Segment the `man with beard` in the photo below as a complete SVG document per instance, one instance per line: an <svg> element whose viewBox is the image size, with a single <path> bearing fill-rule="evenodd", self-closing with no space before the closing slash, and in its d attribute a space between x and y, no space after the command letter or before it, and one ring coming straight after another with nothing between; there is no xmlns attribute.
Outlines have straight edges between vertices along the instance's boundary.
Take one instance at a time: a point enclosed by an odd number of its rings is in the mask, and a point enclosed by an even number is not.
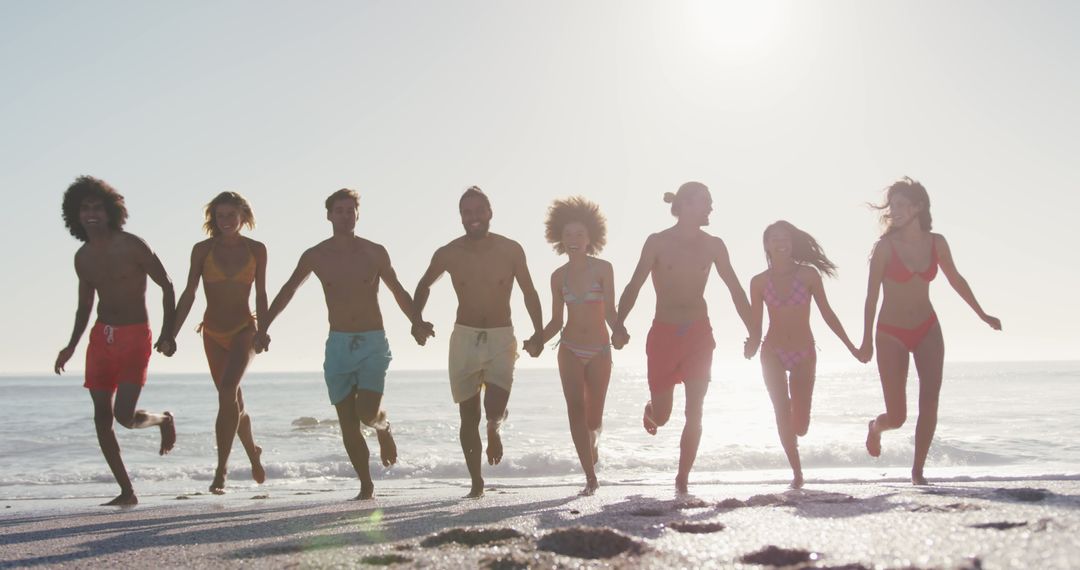
<svg viewBox="0 0 1080 570"><path fill-rule="evenodd" d="M327 219L332 223L333 235L303 253L294 272L276 296L256 337L255 348L258 353L269 348L269 325L287 305L301 284L313 273L318 277L323 287L328 313L330 330L325 352L324 375L331 403L335 406L346 451L361 483L361 490L356 500L372 499L374 487L368 467L369 451L360 427L361 423L374 428L379 442L382 465L389 466L397 461L397 449L386 414L381 408L386 372L392 357L384 331L377 295L380 280L389 288L402 312L414 323L414 330L425 330L413 318L412 299L399 283L387 252L383 246L354 235L360 199L356 191L341 188L326 199Z"/></svg>
<svg viewBox="0 0 1080 570"><path fill-rule="evenodd" d="M748 323L750 308L746 295L733 270L723 241L702 231L701 227L709 224L709 215L712 211L712 198L706 186L697 182L689 182L682 185L675 194L666 193L663 200L671 204L671 213L679 219L674 226L651 236L645 242L638 265L619 302L617 326L612 337L613 346L620 348L630 339L623 324L633 307L645 279L651 274L656 296L655 318L647 338L648 380L651 397L644 410L643 423L647 432L653 434L669 420L672 411L674 386L685 382L686 399L685 412L686 423L682 434L676 489L679 494L688 492L688 476L695 460L701 436L703 403L711 378L712 351L715 347L704 291L712 265L727 286L736 309L744 324Z"/></svg>
<svg viewBox="0 0 1080 570"><path fill-rule="evenodd" d="M515 279L520 287L535 333L525 345L534 347L530 353L534 358L540 354L543 325L540 302L529 273L523 249L517 242L488 231L492 213L488 197L474 185L466 190L459 201L459 210L465 234L437 250L415 291L416 322L411 333L421 346L434 334L430 324L422 322L421 313L429 297L431 285L444 273L450 274L458 302L455 326L450 338L449 371L452 397L459 406L461 422L459 437L472 483L468 498L478 498L484 494L484 481L481 475L481 440L479 430L481 414L481 388L486 386L483 402L487 423L488 448L486 453L489 465L499 464L504 454L499 429L507 415L507 404L513 379L514 363L517 357L517 342L513 334L510 305L510 297Z"/></svg>

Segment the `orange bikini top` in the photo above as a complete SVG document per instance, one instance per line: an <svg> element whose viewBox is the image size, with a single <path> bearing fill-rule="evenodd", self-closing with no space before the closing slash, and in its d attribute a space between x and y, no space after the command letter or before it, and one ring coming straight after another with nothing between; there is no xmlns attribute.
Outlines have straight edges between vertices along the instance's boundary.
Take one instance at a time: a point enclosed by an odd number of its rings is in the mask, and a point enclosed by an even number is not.
<svg viewBox="0 0 1080 570"><path fill-rule="evenodd" d="M203 266L203 280L207 283L213 283L226 281L230 281L247 284L253 283L255 278L256 266L255 257L250 248L245 242L249 255L248 260L243 267L232 276L226 275L219 266L215 259L213 245L205 260Z"/></svg>
<svg viewBox="0 0 1080 570"><path fill-rule="evenodd" d="M921 272L915 272L908 269L900 258L895 246L892 240L888 240L891 248L891 256L885 270L885 277L893 281L900 282L908 282L912 277L917 275L925 281L930 283L936 276L939 261L936 250L936 238L932 242L930 266L925 270Z"/></svg>

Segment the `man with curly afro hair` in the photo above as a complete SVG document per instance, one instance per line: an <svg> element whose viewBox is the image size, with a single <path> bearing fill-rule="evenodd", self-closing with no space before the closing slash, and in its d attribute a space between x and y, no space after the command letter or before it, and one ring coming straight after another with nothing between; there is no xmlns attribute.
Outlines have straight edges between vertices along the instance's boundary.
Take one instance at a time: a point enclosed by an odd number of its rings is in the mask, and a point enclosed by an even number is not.
<svg viewBox="0 0 1080 570"><path fill-rule="evenodd" d="M163 323L155 348L167 357L175 352L173 332L175 301L172 283L159 259L142 239L122 230L128 216L123 196L102 180L82 175L65 192L62 209L65 223L72 235L84 243L75 253L75 267L79 283L75 325L69 342L58 355L53 368L57 374L63 372L87 326L96 295L98 299L97 320L91 331L86 357L85 384L93 401L95 426L100 447L122 493L104 505L135 505L138 501L123 461L113 426L113 419L130 430L158 426L161 433L160 455L170 452L176 441L175 421L169 412L153 413L135 408L146 380L151 347L151 334L145 300L147 276L163 290Z"/></svg>

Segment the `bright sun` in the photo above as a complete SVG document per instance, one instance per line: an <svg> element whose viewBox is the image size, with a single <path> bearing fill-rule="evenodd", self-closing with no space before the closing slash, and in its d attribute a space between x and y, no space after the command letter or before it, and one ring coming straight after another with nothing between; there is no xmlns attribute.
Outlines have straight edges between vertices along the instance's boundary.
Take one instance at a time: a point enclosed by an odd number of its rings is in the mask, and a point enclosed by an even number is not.
<svg viewBox="0 0 1080 570"><path fill-rule="evenodd" d="M782 33L784 12L782 3L772 0L750 1L722 0L695 0L688 5L686 13L691 27L696 29L703 45L716 51L718 55L727 59L752 59L764 55L774 48L778 37Z"/></svg>

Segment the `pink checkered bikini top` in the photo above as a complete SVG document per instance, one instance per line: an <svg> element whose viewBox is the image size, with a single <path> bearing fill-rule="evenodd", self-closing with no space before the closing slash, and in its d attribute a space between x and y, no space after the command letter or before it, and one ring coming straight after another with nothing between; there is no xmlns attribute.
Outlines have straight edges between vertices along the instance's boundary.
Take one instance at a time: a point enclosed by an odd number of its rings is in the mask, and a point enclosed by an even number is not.
<svg viewBox="0 0 1080 570"><path fill-rule="evenodd" d="M797 278L793 278L791 291L786 298L782 298L776 293L771 274L770 274L763 293L763 299L766 304L771 307L776 307L795 306L809 304L811 296L808 287Z"/></svg>

